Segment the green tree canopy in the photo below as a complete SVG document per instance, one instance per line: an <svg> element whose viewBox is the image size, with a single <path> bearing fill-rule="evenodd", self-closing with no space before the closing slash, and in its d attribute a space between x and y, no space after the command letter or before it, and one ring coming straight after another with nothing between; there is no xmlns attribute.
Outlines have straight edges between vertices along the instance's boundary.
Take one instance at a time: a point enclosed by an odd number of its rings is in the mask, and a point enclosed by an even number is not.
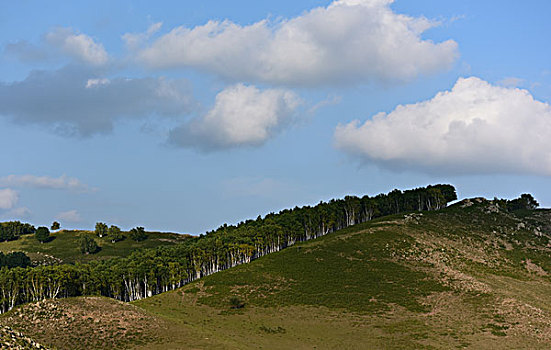
<svg viewBox="0 0 551 350"><path fill-rule="evenodd" d="M59 230L60 228L60 223L56 221L54 221L51 226L51 230Z"/></svg>
<svg viewBox="0 0 551 350"><path fill-rule="evenodd" d="M95 233L101 238L106 235L107 235L108 231L108 227L107 224L101 222L97 222L95 226Z"/></svg>
<svg viewBox="0 0 551 350"><path fill-rule="evenodd" d="M46 242L49 240L50 236L50 232L48 228L46 227L40 227L36 230L35 234L35 238L42 243Z"/></svg>
<svg viewBox="0 0 551 350"><path fill-rule="evenodd" d="M120 228L112 224L108 230L108 235L111 240L112 244L113 243L123 240L124 236L123 236L121 231Z"/></svg>
<svg viewBox="0 0 551 350"><path fill-rule="evenodd" d="M534 198L531 194L530 194L524 193L526 194L522 194L519 198L508 201L507 206L508 210L520 210L524 209L528 210L532 210L536 209L539 205L539 204Z"/></svg>
<svg viewBox="0 0 551 350"><path fill-rule="evenodd" d="M99 251L101 249L100 248L94 239L88 236L89 235L85 235L81 237L80 242L80 249L83 254L93 254Z"/></svg>
<svg viewBox="0 0 551 350"><path fill-rule="evenodd" d="M6 254L0 253L0 268L5 266L9 268L20 267L25 268L31 266L31 260L25 253L21 252L13 252Z"/></svg>
<svg viewBox="0 0 551 350"><path fill-rule="evenodd" d="M137 242L147 239L147 234L145 233L145 229L142 227L137 227L130 230L130 238Z"/></svg>
<svg viewBox="0 0 551 350"><path fill-rule="evenodd" d="M35 227L27 223L22 223L18 221L12 221L0 223L0 241L14 240L18 239L22 235L35 233Z"/></svg>

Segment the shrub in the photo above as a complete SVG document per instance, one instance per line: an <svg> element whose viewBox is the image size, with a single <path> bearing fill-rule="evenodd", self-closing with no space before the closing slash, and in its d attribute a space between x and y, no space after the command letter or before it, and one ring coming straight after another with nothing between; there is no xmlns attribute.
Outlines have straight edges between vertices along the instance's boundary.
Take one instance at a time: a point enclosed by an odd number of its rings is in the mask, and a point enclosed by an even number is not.
<svg viewBox="0 0 551 350"><path fill-rule="evenodd" d="M50 238L50 232L48 228L46 227L40 227L36 230L35 234L35 238L42 243L47 242Z"/></svg>
<svg viewBox="0 0 551 350"><path fill-rule="evenodd" d="M147 235L143 227L137 227L130 230L130 238L137 242L147 239Z"/></svg>
<svg viewBox="0 0 551 350"><path fill-rule="evenodd" d="M80 249L83 254L93 254L99 251L101 249L100 248L94 239L86 235L80 238Z"/></svg>

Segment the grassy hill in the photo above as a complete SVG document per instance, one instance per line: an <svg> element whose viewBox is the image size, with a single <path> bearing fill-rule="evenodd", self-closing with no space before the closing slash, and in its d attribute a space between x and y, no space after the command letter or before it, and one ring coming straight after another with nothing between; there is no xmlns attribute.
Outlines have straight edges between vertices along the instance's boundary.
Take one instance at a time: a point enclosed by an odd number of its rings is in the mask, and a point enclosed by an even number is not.
<svg viewBox="0 0 551 350"><path fill-rule="evenodd" d="M84 324L64 325L65 332L55 332L59 317L49 316L45 304L25 304L0 318L41 343L58 347L83 348L128 348L159 349L211 348L230 349L254 348L279 349L295 348L322 349L340 348L431 349L467 348L482 349L549 349L551 345L551 210L508 212L483 199L473 199L460 202L441 211L389 216L351 227L311 241L302 243L243 265L202 278L180 289L131 303L142 316L130 318L125 328L132 326L135 337L128 342L120 343L121 335L102 326L102 317ZM100 298L94 300L94 309L105 309L106 320L128 305ZM83 306L88 298L75 298L56 302ZM46 315L42 322L29 323L29 316ZM62 313L71 314L69 306L61 306ZM138 328L145 323L151 326Z"/></svg>
<svg viewBox="0 0 551 350"><path fill-rule="evenodd" d="M109 236L105 236L102 238L97 237L93 231L75 230L61 230L51 234L51 241L45 243L41 243L32 235L24 235L18 240L4 242L0 242L0 251L6 253L13 251L21 251L25 253L36 263L64 263L85 262L98 259L108 259L114 257L124 257L129 255L133 250L143 248L154 248L167 245L173 245L184 241L191 236L173 233L148 232L148 238L143 241L137 242L129 238L127 232L122 235L126 238L113 244ZM81 253L80 248L80 237L86 235L96 240L101 249L98 253L86 255Z"/></svg>

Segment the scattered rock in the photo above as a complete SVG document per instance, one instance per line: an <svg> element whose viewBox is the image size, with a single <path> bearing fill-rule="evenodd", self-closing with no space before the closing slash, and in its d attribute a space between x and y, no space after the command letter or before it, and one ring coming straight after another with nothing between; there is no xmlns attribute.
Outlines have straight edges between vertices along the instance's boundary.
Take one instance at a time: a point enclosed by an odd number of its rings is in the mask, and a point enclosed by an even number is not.
<svg viewBox="0 0 551 350"><path fill-rule="evenodd" d="M47 350L48 348L38 343L32 339L18 332L7 326L0 326L0 349L10 349L14 350L33 349L43 349Z"/></svg>

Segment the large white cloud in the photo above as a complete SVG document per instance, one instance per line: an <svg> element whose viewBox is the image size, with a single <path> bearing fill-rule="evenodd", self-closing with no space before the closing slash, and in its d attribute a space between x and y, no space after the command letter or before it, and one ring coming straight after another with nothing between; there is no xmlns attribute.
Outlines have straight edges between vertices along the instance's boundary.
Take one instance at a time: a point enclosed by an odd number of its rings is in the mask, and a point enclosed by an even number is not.
<svg viewBox="0 0 551 350"><path fill-rule="evenodd" d="M275 23L264 20L245 26L228 21L210 21L203 25L190 28L181 26L162 36L141 52L138 58L149 66L162 68L183 67L192 67L215 73L225 78L234 80L305 86L353 83L364 83L372 81L400 81L449 67L457 57L457 45L453 40L437 43L420 38L424 31L437 24L422 17L416 18L395 13L390 7L392 0L341 0L324 7L315 8L297 17Z"/></svg>
<svg viewBox="0 0 551 350"><path fill-rule="evenodd" d="M0 83L0 115L10 116L16 122L54 125L58 130L86 135L112 130L114 120L120 118L140 118L155 114L160 115L180 116L189 113L195 105L189 82L181 79L151 78L118 78L108 79L93 71L75 66L68 66L56 71L33 71L25 80L9 83Z"/></svg>
<svg viewBox="0 0 551 350"><path fill-rule="evenodd" d="M451 91L440 92L432 99L414 104L397 106L390 114L380 113L363 124L356 120L348 124L338 126L335 133L335 141L337 147L364 160L376 162L386 166L404 169L416 169L428 172L446 173L517 173L551 175L551 105L535 100L527 90L495 86L476 77L458 80Z"/></svg>
<svg viewBox="0 0 551 350"><path fill-rule="evenodd" d="M8 188L3 188L5 189L0 189L0 209L2 209L7 210L13 208L17 203L19 199L19 195L18 194L15 190Z"/></svg>
<svg viewBox="0 0 551 350"><path fill-rule="evenodd" d="M290 91L282 89L269 89L263 91L255 87L242 84L227 87L216 96L214 107L207 113L171 131L170 140L173 144L185 147L193 147L205 150L212 150L243 146L259 146L287 125L292 119L294 112L301 102L297 95Z"/></svg>
<svg viewBox="0 0 551 350"><path fill-rule="evenodd" d="M101 43L95 42L92 38L85 34L77 33L70 28L64 28L60 27L46 34L45 38L47 43L56 47L66 54L84 63L98 66L108 63L109 56Z"/></svg>
<svg viewBox="0 0 551 350"><path fill-rule="evenodd" d="M59 177L40 176L30 175L11 175L0 177L0 186L21 187L56 189L67 190L78 192L88 192L93 190L89 186L81 182L79 179L70 177L63 175Z"/></svg>

